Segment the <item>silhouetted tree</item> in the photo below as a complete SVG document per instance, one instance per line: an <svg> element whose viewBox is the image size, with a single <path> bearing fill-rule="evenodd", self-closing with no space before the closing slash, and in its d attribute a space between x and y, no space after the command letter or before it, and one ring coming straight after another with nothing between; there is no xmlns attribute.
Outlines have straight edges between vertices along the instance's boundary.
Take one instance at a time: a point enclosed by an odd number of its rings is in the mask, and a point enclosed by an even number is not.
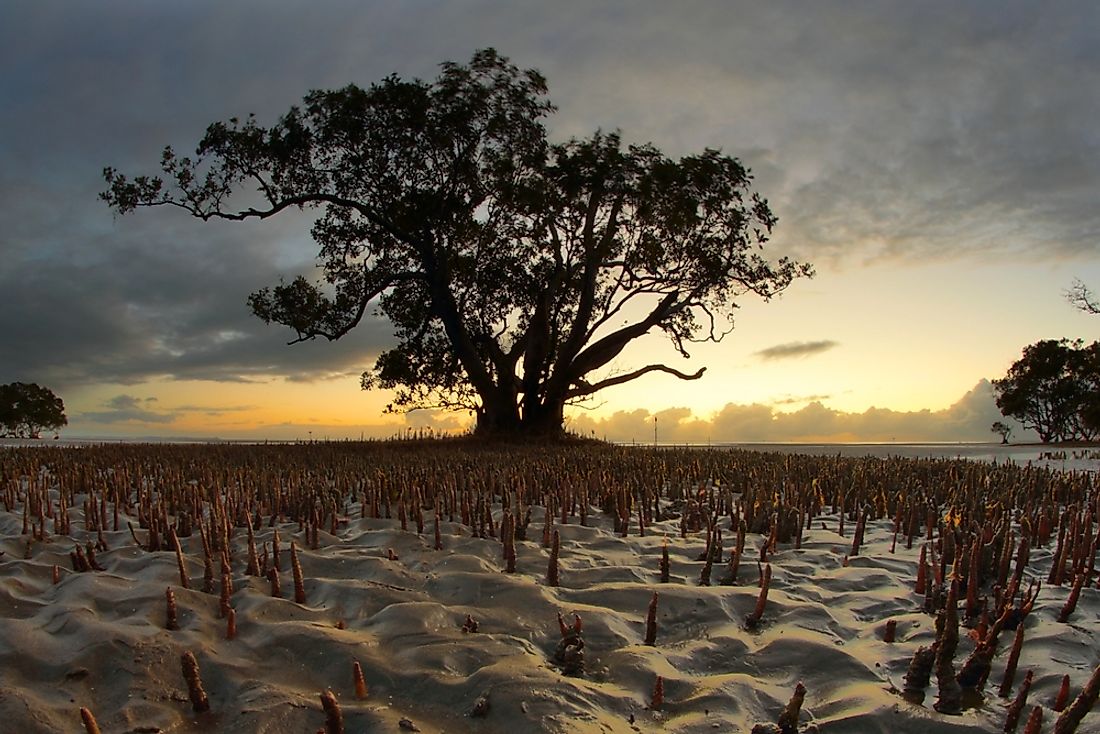
<svg viewBox="0 0 1100 734"><path fill-rule="evenodd" d="M38 438L43 429L57 430L67 424L63 401L50 390L33 383L14 382L0 386L0 427L4 435L25 438Z"/></svg>
<svg viewBox="0 0 1100 734"><path fill-rule="evenodd" d="M1098 435L1100 412L1100 342L1084 347L1082 341L1042 340L1025 348L1022 357L1011 366L1005 378L993 381L997 405L1002 413L1035 430L1043 442L1058 440L1091 439Z"/></svg>
<svg viewBox="0 0 1100 734"><path fill-rule="evenodd" d="M1085 440L1096 440L1100 435L1100 342L1094 342L1084 347L1079 345L1074 356L1074 371L1079 384L1080 396L1079 406L1073 418L1076 436Z"/></svg>
<svg viewBox="0 0 1100 734"><path fill-rule="evenodd" d="M1065 291L1066 299L1079 310L1092 315L1100 314L1100 303L1089 288L1080 279L1075 279L1070 288Z"/></svg>
<svg viewBox="0 0 1100 734"><path fill-rule="evenodd" d="M316 283L302 277L253 293L248 303L258 318L292 327L298 341L317 338L338 339L357 326L372 305L393 324L397 341L362 378L362 386L397 389L390 411L437 407L475 410L478 432L556 433L562 431L564 405L656 371L696 380L704 369L689 374L660 363L617 374L606 371L628 344L655 328L663 331L685 358L689 342L721 340L730 330L737 298L752 293L767 300L813 269L785 258L768 260L762 250L776 221L765 200L750 190L750 175L739 161L714 150L672 161L650 145L624 146L616 133L556 144L548 143L542 119L553 111L542 75L520 70L492 50L481 50L465 65L447 62L435 82L389 77L371 86L312 92L271 127L262 127L252 118L210 125L193 159L165 149L161 177L127 177L105 168L108 190L101 195L119 214L148 206L176 206L203 220L269 218L289 209L319 209L313 231L323 278Z"/></svg>
<svg viewBox="0 0 1100 734"><path fill-rule="evenodd" d="M1009 444L1009 437L1013 430L1011 426L1001 421L995 421L991 426L991 431L1001 436L1002 444Z"/></svg>

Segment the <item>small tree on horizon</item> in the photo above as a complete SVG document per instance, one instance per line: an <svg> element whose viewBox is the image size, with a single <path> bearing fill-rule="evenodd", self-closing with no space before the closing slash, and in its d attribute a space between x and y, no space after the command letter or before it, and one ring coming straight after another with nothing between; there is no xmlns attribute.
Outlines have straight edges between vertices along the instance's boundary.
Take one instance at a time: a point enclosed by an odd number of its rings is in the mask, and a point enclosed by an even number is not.
<svg viewBox="0 0 1100 734"><path fill-rule="evenodd" d="M63 401L50 390L33 383L14 382L0 386L0 428L4 436L22 438L39 438L43 429L57 430L68 424L64 411Z"/></svg>
<svg viewBox="0 0 1100 734"><path fill-rule="evenodd" d="M1022 357L1012 364L1005 378L993 381L996 403L1002 414L1037 432L1042 442L1073 440L1093 440L1100 432L1100 341L1084 347L1082 340L1041 340L1024 348Z"/></svg>
<svg viewBox="0 0 1100 734"><path fill-rule="evenodd" d="M313 92L269 128L251 118L211 124L192 158L164 150L161 176L129 178L107 167L104 200L121 215L142 207L170 206L204 220L265 219L296 208L320 211L312 230L323 278L315 283L302 276L253 293L248 304L260 319L292 328L295 340L339 339L357 326L371 308L393 324L397 341L363 376L362 386L397 390L390 411L440 408L474 411L479 434L561 434L564 405L657 371L688 381L700 378L705 367L690 373L659 362L612 374L610 368L629 343L656 329L664 333L683 358L692 342L718 342L730 332L739 298L750 294L768 300L813 271L809 265L763 254L776 219L740 161L711 149L673 161L651 145L624 145L616 132L551 144L542 120L553 111L541 73L517 68L491 49L478 51L467 65L445 62L435 82L388 77L372 86Z"/></svg>
<svg viewBox="0 0 1100 734"><path fill-rule="evenodd" d="M1001 444L1009 444L1009 437L1014 429L1007 424L1001 421L995 421L991 427L991 431L1001 436Z"/></svg>

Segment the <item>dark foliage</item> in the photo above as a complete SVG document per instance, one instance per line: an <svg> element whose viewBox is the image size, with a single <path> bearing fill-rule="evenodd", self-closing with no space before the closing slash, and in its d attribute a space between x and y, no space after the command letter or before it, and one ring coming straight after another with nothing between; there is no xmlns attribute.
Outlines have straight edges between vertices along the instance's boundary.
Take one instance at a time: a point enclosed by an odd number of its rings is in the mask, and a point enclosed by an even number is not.
<svg viewBox="0 0 1100 734"><path fill-rule="evenodd" d="M0 430L6 436L26 438L38 438L44 429L56 430L67 425L63 401L50 390L33 383L14 382L0 386Z"/></svg>
<svg viewBox="0 0 1100 734"><path fill-rule="evenodd" d="M1080 340L1062 340L1042 340L1025 348L1022 357L1011 366L1005 378L993 381L997 405L1003 414L1036 431L1043 442L1066 440L1094 440L1100 433L1100 341L1084 346Z"/></svg>

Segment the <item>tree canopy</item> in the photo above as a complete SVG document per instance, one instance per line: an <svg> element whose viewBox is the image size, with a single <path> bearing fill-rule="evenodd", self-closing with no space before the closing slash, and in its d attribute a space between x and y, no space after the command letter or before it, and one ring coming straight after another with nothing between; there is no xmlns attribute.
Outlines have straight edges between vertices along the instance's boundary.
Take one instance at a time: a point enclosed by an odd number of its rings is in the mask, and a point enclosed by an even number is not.
<svg viewBox="0 0 1100 734"><path fill-rule="evenodd" d="M63 401L50 390L33 383L14 382L0 386L0 428L5 436L24 438L38 438L44 429L56 430L67 425Z"/></svg>
<svg viewBox="0 0 1100 734"><path fill-rule="evenodd" d="M1024 348L1022 357L1011 365L1005 378L993 381L997 405L1003 415L1014 418L1028 428L1034 429L1043 442L1071 440L1094 440L1100 433L1100 341L1085 346L1082 341L1056 340L1043 340Z"/></svg>
<svg viewBox="0 0 1100 734"><path fill-rule="evenodd" d="M192 157L164 149L160 175L129 177L107 167L104 199L118 214L153 206L178 207L203 220L268 218L293 208L319 211L312 230L322 276L316 283L303 276L252 293L248 302L255 316L293 329L294 341L342 338L372 309L392 322L397 340L362 377L363 387L396 389L392 410L441 407L476 411L479 432L561 432L564 405L656 371L687 380L701 377L659 362L612 374L609 370L626 345L652 330L661 330L685 359L692 342L719 341L730 332L738 298L750 293L768 300L813 269L787 258L769 259L763 249L777 220L738 160L711 149L673 161L651 145L625 145L617 133L597 132L587 138L550 143L543 121L554 110L539 72L520 69L490 49L476 52L468 64L444 63L434 82L390 76L364 89L352 84L339 90L313 91L269 128L250 117L211 124Z"/></svg>

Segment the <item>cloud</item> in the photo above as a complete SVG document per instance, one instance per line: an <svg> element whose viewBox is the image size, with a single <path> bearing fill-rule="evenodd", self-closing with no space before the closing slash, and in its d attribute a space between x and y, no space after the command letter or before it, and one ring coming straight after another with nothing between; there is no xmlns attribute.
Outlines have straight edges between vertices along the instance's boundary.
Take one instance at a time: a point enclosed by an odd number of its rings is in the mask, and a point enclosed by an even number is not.
<svg viewBox="0 0 1100 734"><path fill-rule="evenodd" d="M998 419L1014 425L1016 440L1023 440L1030 434L1000 414L994 402L991 383L983 379L957 402L943 410L903 412L873 407L861 413L851 413L835 410L815 401L794 412L777 412L772 406L728 404L707 419L694 416L687 408L675 408L652 414L648 410L621 411L600 420L584 414L575 416L569 421L569 429L584 435L594 435L614 441L647 443L653 441L654 417L660 443L782 442L983 442L991 440L990 426Z"/></svg>
<svg viewBox="0 0 1100 734"><path fill-rule="evenodd" d="M754 354L764 360L775 360L803 358L822 353L838 346L838 342L830 340L821 340L806 342L791 342L775 345L758 351Z"/></svg>
<svg viewBox="0 0 1100 734"><path fill-rule="evenodd" d="M471 421L469 415L465 413L457 413L434 409L419 410L404 414L402 418L408 430L417 431L422 430L429 431L434 434L457 434L465 432L470 426Z"/></svg>
<svg viewBox="0 0 1100 734"><path fill-rule="evenodd" d="M334 344L319 341L287 346L290 332L254 319L244 302L247 294L288 274L279 270L276 250L251 240L247 226L241 238L230 228L208 228L192 223L208 235L181 249L147 244L178 236L182 222L141 221L141 217L127 217L117 228L90 238L90 242L61 237L53 242L54 254L50 259L37 258L34 244L15 239L7 262L0 264L0 289L6 300L0 312L0 329L10 337L0 343L0 363L12 379L32 379L58 387L99 382L134 384L161 377L238 382L262 381L277 376L304 382L363 371L392 340L389 324L369 316L354 333Z"/></svg>
<svg viewBox="0 0 1100 734"><path fill-rule="evenodd" d="M819 394L817 395L795 396L786 396L774 399L771 402L772 405L790 405L824 401L829 399L833 396L826 394Z"/></svg>
<svg viewBox="0 0 1100 734"><path fill-rule="evenodd" d="M179 413L202 413L208 415L223 415L228 413L243 412L255 409L258 406L250 405L237 405L217 406L191 405L183 405L177 406L173 409Z"/></svg>
<svg viewBox="0 0 1100 734"><path fill-rule="evenodd" d="M168 409L158 410L154 407L161 401L156 397L139 397L128 394L120 394L101 402L102 410L83 411L74 415L70 425L70 430L95 430L95 426L112 425L110 426L127 425L131 427L156 425L162 428L177 422L188 414L201 413L210 417L218 417L250 410L254 406L242 405L211 406L191 404L180 405Z"/></svg>
<svg viewBox="0 0 1100 734"><path fill-rule="evenodd" d="M158 398L154 397L139 398L126 394L122 394L105 401L104 405L112 409L119 410L133 410L140 409L141 404L146 404L154 402L158 402Z"/></svg>
<svg viewBox="0 0 1100 734"><path fill-rule="evenodd" d="M74 416L74 423L79 422L99 424L140 423L166 424L173 423L179 415L173 412L159 412L150 410L144 406L157 402L157 398L140 398L126 394L120 394L104 402L104 406L108 410L83 412Z"/></svg>

